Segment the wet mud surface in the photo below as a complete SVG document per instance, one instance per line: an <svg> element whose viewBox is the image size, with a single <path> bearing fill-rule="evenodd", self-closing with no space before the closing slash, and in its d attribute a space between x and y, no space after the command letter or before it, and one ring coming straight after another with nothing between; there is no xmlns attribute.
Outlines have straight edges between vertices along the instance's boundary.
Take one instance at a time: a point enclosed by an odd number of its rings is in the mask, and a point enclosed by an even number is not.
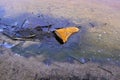
<svg viewBox="0 0 120 80"><path fill-rule="evenodd" d="M3 48L10 49L13 54L28 59L34 58L35 60L40 58L40 61L46 65L51 65L55 62L61 63L61 64L65 62L70 63L75 63L75 61L79 62L83 64L91 62L96 64L109 65L120 66L120 35L119 37L120 31L120 6L118 5L120 1L116 0L110 0L112 1L104 0L99 1L97 0L86 0L88 1L80 0L65 0L61 1L57 0L52 0L48 1L46 0L42 1L38 0L34 1L35 0L19 0L21 1L15 0L3 0L5 1L0 0L0 43L1 49ZM71 36L67 42L67 43L61 45L51 34L43 34L39 36L42 38L38 41L26 40L25 41L13 40L3 34L2 35L3 29L7 27L11 32L15 29L11 27L16 25L16 29L19 29L19 27L30 28L34 28L37 26L45 26L48 25L52 25L49 31L53 31L59 28L67 27L72 26L81 26L80 31L77 33ZM49 29L43 28L43 29L46 33ZM12 2L11 4L8 2ZM25 22L24 24L24 20L26 20ZM38 62L33 61L36 63Z"/></svg>
<svg viewBox="0 0 120 80"><path fill-rule="evenodd" d="M73 26L80 26L82 27L80 31L76 34L71 37L70 38L66 44L62 45L59 44L53 37L49 39L49 33L48 36L44 35L41 34L41 41L37 42L33 41L25 41L20 47L19 45L12 48L13 52L17 53L24 56L33 54L35 55L44 54L53 59L64 61L67 56L71 55L79 59L81 58L87 60L85 59L89 59L92 61L105 62L109 62L113 61L119 64L120 55L119 53L120 49L120 45L119 43L120 39L119 34L119 30L120 28L117 22L113 22L120 19L119 18L119 11L117 11L114 7L110 7L107 5L111 3L101 4L105 1L101 2L97 1L91 1L89 0L89 1L86 5L84 1L78 1L79 2L79 3L77 3L77 1L63 1L62 2L58 1L49 2L45 1L37 1L32 3L32 1L19 1L15 0L12 4L14 5L6 5L4 4L8 2L6 1L1 1L1 21L1 31L3 26L4 29L5 25L3 24L9 25L11 25L6 27L9 27L11 31L12 33L12 28L10 28L11 26L15 26L19 29L22 25L24 21L25 20L26 20L23 26L25 28L34 28L37 26L54 25L49 29L52 31L58 28ZM9 38L7 39L3 39L2 36L4 36L3 34L0 38L6 41L7 40L9 44ZM26 6L21 6L28 2L30 4ZM103 5L103 8L95 5L99 3L99 5ZM42 4L43 3L47 6L39 5L37 3L37 2ZM83 3L82 5L77 7L77 6L80 3ZM18 8L14 7L18 4ZM9 9L13 6L13 10ZM61 4L57 6L57 5L60 2ZM92 2L96 3L92 5ZM47 28L43 30L47 31ZM14 41L11 42L14 43Z"/></svg>

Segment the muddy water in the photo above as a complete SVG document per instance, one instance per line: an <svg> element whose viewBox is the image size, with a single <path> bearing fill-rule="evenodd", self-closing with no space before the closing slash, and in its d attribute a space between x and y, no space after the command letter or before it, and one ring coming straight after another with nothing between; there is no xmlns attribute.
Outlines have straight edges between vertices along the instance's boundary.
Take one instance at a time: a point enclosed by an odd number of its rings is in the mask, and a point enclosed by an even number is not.
<svg viewBox="0 0 120 80"><path fill-rule="evenodd" d="M12 51L19 54L25 56L36 55L43 55L49 59L61 61L67 61L71 62L73 61L73 57L78 59L83 62L85 62L89 60L95 62L105 63L120 64L120 35L119 37L120 31L120 27L119 23L120 19L120 7L119 5L120 1L118 0L110 0L112 1L106 0L101 0L103 1L95 0L73 0L75 1L69 0L61 0L63 1L55 0L40 0L8 0L0 0L0 16L1 20L0 21L1 23L5 23L10 25L14 25L21 26L21 25L26 18L28 20L24 26L25 27L34 27L38 25L43 25L54 24L51 29L51 30L55 30L55 28L74 26L78 25L82 27L80 31L74 35L73 35L69 38L68 42L62 45L57 42L54 37L45 37L40 41L39 42L27 41L23 42L19 41L13 41L3 35L2 34L0 38L7 41L8 42L15 43L19 42L22 43L12 48Z"/></svg>

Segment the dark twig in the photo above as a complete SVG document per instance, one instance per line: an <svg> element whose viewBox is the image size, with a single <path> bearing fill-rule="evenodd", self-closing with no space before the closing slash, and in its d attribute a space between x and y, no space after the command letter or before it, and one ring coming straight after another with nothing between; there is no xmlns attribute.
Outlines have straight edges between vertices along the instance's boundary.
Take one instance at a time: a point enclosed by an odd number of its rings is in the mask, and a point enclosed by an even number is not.
<svg viewBox="0 0 120 80"><path fill-rule="evenodd" d="M46 19L46 24L47 22L48 26L43 26L47 28L48 28L48 34L50 31L50 29L53 25L54 24L50 24ZM43 19L44 21L45 19L43 15L42 14L41 16Z"/></svg>
<svg viewBox="0 0 120 80"><path fill-rule="evenodd" d="M85 64L80 61L80 60L73 56L69 55L70 57L82 64Z"/></svg>
<svg viewBox="0 0 120 80"><path fill-rule="evenodd" d="M110 70L106 69L101 66L99 66L97 67L111 74L112 75L114 75Z"/></svg>
<svg viewBox="0 0 120 80"><path fill-rule="evenodd" d="M93 27L94 27L96 26L92 23L88 23Z"/></svg>
<svg viewBox="0 0 120 80"><path fill-rule="evenodd" d="M28 19L25 19L22 24L20 28L22 28L27 20Z"/></svg>

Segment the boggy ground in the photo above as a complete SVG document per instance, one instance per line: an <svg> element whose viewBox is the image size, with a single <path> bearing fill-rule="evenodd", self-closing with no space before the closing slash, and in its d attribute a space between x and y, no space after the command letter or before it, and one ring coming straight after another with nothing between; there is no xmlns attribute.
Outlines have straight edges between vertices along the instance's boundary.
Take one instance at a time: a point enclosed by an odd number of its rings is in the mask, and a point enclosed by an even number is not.
<svg viewBox="0 0 120 80"><path fill-rule="evenodd" d="M119 8L120 1L116 0L110 0L112 1L106 0L99 1L97 0L61 0L63 1L57 0L35 0L4 0L0 0L0 21L1 23L5 23L11 25L18 23L19 27L26 18L30 24L24 25L24 27L33 27L39 25L54 24L52 30L54 30L54 28L65 27L69 26L78 25L82 26L81 31L70 38L66 44L61 46L53 39L48 39L47 41L43 41L42 49L41 47L40 50L44 52L39 52L39 50L35 51L36 47L31 45L36 44L42 45L40 43L36 43L27 41L25 43L22 47L23 51L21 52L20 53L21 47L21 46L16 49L15 47L12 51L1 46L0 51L1 51L0 60L0 79L3 80L50 80L48 79L55 80L61 79L66 80L118 80L120 79L119 75L120 70L119 66L113 65L113 64L117 63L118 65L120 62L120 35L119 37L120 32L120 28L119 24L120 18L120 6ZM105 64L97 63L93 63L93 61L92 60L87 63L83 64L79 63L79 61L73 60L76 62L71 64L67 62L54 61L51 65L43 63L44 58L44 54L47 55L52 58L63 59L63 57L67 54L65 53L70 53L70 55L74 56L77 58L81 57L90 58L100 59L103 60L103 58L109 61L112 65L110 64L106 64L105 61L101 62ZM31 53L32 51L32 54L37 53L41 53L37 56L29 57L28 58L21 56L15 53L25 54L26 53ZM0 37L1 42L4 40L13 43L19 43L19 41L14 41L2 35ZM40 17L45 14L45 17ZM54 54L57 52L59 54Z"/></svg>

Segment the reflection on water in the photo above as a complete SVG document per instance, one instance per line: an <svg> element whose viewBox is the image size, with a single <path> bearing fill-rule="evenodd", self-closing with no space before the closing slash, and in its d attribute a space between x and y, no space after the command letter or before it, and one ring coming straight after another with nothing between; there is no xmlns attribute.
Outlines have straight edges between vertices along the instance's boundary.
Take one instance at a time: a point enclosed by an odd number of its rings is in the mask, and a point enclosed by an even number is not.
<svg viewBox="0 0 120 80"><path fill-rule="evenodd" d="M20 0L22 1L14 0L14 1L13 5L9 4L8 1L6 0L4 1L0 1L0 19L1 17L0 23L5 23L9 25L15 25L20 27L25 19L27 19L26 24L25 22L24 28L31 27L31 28L35 27L39 25L43 26L44 25L53 24L51 31L55 30L57 28L72 26L74 26L78 25L82 27L80 31L74 35L72 35L69 39L67 43L62 45L57 42L54 37L44 37L42 41L36 42L30 41L26 41L23 43L16 46L13 44L9 44L6 42L2 45L7 48L11 48L12 46L12 51L26 57L35 56L42 54L43 55L48 59L44 61L43 62L48 65L53 61L51 60L63 61L67 61L73 63L75 59L80 61L81 63L85 63L89 61L95 62L106 63L111 63L116 62L114 63L120 64L120 38L119 33L120 35L119 29L120 31L119 23L117 23L119 20L119 15L113 10L105 6L104 7L105 10L96 5L94 5L90 7L91 3L88 3L88 5L85 4L80 6L77 2L72 3L72 2L68 4L66 0L62 5L62 2L58 3L60 1L54 1L54 6L53 3L49 2L41 1L36 0L36 1L32 0L28 1L29 0ZM2 32L3 31L2 24L0 24L0 32ZM6 1L9 5L4 5ZM28 5L23 5L26 3L31 3ZM13 6L13 10L9 9ZM4 41L9 41L9 38ZM3 34L0 38L2 38ZM59 4L59 6L56 5ZM18 7L15 6L19 5L18 6ZM111 13L113 14L108 14Z"/></svg>

